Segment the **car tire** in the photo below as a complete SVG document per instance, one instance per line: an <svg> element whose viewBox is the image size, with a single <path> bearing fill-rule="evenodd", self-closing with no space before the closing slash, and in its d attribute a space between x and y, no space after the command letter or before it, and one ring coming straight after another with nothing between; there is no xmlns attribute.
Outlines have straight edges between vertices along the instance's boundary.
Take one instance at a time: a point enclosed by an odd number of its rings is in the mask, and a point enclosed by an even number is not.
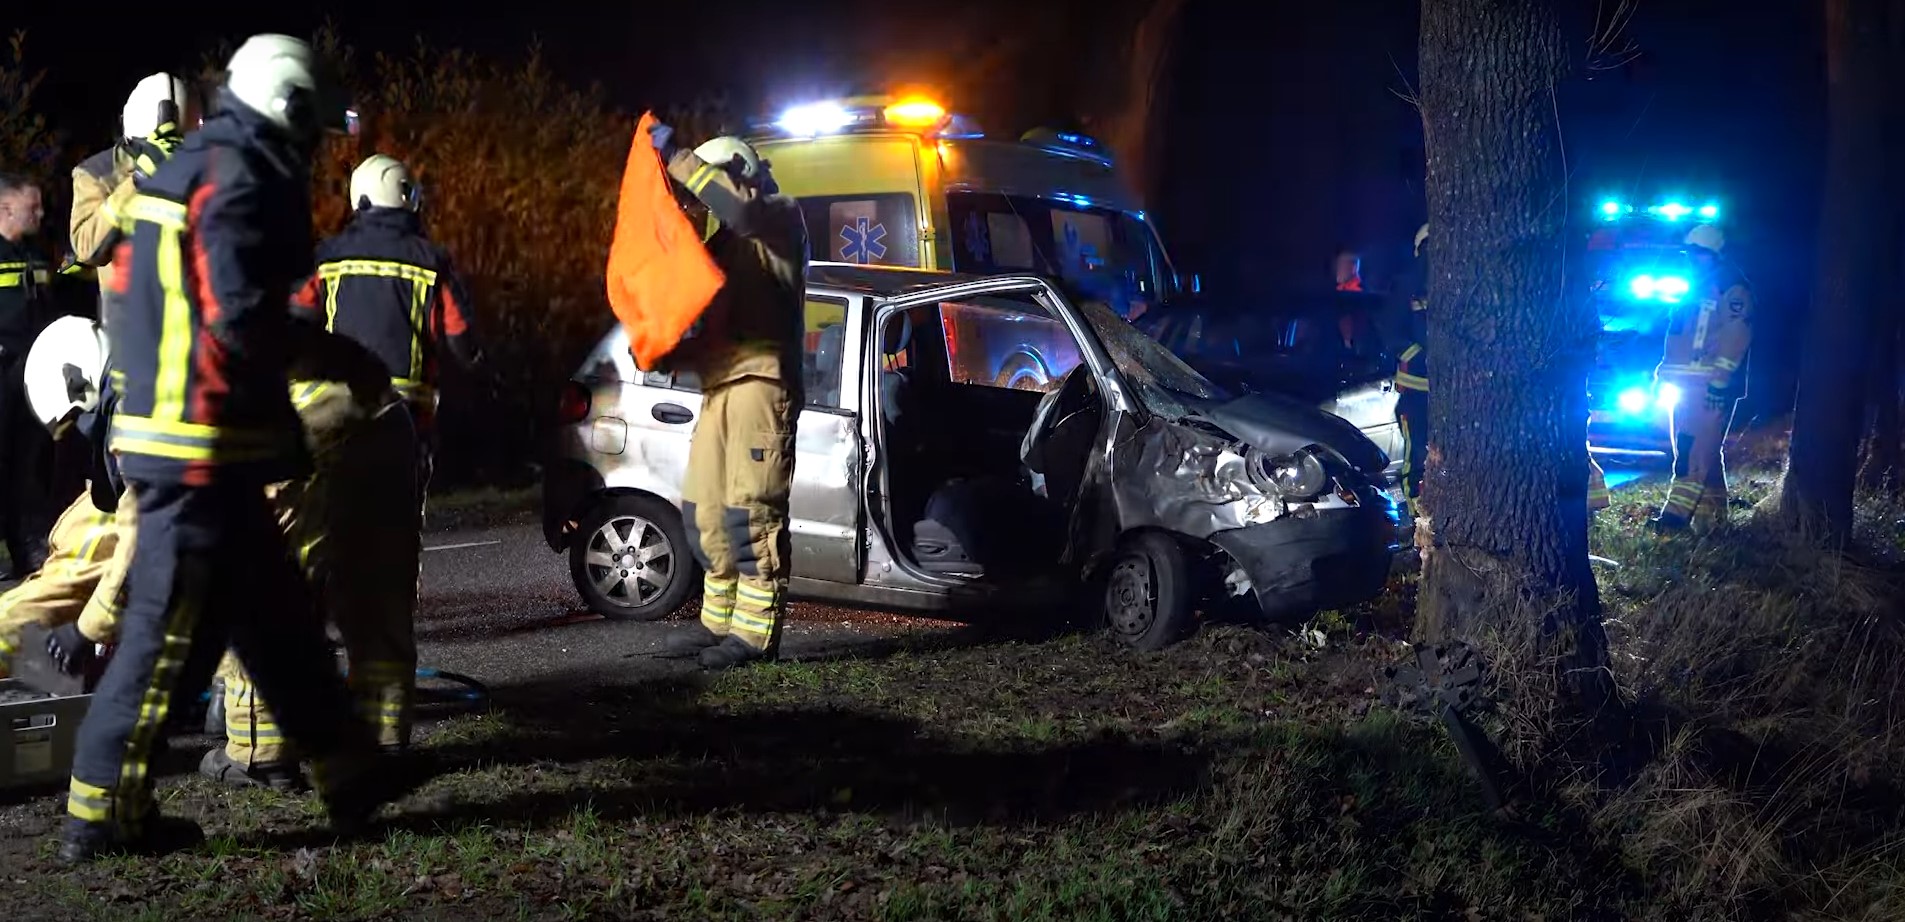
<svg viewBox="0 0 1905 922"><path fill-rule="evenodd" d="M698 586L700 570L685 534L678 509L652 496L614 495L601 498L581 519L568 547L572 582L589 610L616 620L653 621L674 612Z"/></svg>
<svg viewBox="0 0 1905 922"><path fill-rule="evenodd" d="M1002 365L994 383L996 387L1039 392L1048 391L1051 385L1051 378L1037 358L1027 353L1020 352L1009 356Z"/></svg>
<svg viewBox="0 0 1905 922"><path fill-rule="evenodd" d="M1143 651L1159 651L1189 636L1196 628L1193 586L1183 548L1170 536L1156 532L1140 532L1125 539L1111 559L1102 577L1102 603L1104 619L1113 637L1124 646Z"/></svg>

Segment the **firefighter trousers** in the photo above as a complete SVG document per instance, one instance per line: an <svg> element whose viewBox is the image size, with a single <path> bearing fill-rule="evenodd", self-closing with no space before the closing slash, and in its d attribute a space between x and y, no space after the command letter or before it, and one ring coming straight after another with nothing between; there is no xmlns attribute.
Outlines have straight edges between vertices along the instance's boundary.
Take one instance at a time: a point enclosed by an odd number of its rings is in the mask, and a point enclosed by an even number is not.
<svg viewBox="0 0 1905 922"><path fill-rule="evenodd" d="M100 512L92 503L90 493L84 491L57 519L48 540L48 557L40 569L0 597L0 678L7 676L24 628L35 625L49 629L77 621L83 634L96 640L111 637L112 618L90 603L107 570L111 567L119 541L119 526L113 513Z"/></svg>
<svg viewBox="0 0 1905 922"><path fill-rule="evenodd" d="M1590 454L1588 460L1588 508L1590 512L1608 508L1611 504L1611 495L1602 469Z"/></svg>
<svg viewBox="0 0 1905 922"><path fill-rule="evenodd" d="M1430 429L1427 392L1409 389L1400 391L1396 405L1396 416L1404 443L1404 456L1400 476L1405 498L1412 515L1418 517L1422 516L1421 493L1425 470Z"/></svg>
<svg viewBox="0 0 1905 922"><path fill-rule="evenodd" d="M689 538L705 571L701 623L716 636L735 636L757 650L772 654L778 647L791 568L789 502L795 464L795 428L801 397L799 390L773 378L746 376L707 390L692 438L683 501L683 517Z"/></svg>
<svg viewBox="0 0 1905 922"><path fill-rule="evenodd" d="M1673 481L1661 513L1661 520L1676 525L1719 525L1726 520L1728 499L1722 446L1733 415L1734 401L1728 400L1723 407L1711 407L1704 399L1706 384L1702 379L1678 382L1687 398L1675 406L1672 417L1672 442L1674 453Z"/></svg>
<svg viewBox="0 0 1905 922"><path fill-rule="evenodd" d="M290 737L319 759L319 787L356 782L371 765L376 746L364 724L355 719L347 690L327 652L322 626L259 485L240 481L193 487L175 483L129 483L121 503L136 507L136 548L125 571L124 598L115 653L98 686L79 731L68 802L71 821L98 827L119 840L135 837L152 809L150 765L163 746L170 709L203 689L228 642L278 709ZM258 610L260 598L273 601L269 612Z"/></svg>
<svg viewBox="0 0 1905 922"><path fill-rule="evenodd" d="M414 628L421 543L417 471L418 445L408 412L398 404L343 440L308 479L277 485L269 491L283 533L345 650L349 669L347 681L360 715L387 749L409 745L417 655ZM296 760L267 703L237 658L228 652L217 673L223 679L228 758L247 769Z"/></svg>

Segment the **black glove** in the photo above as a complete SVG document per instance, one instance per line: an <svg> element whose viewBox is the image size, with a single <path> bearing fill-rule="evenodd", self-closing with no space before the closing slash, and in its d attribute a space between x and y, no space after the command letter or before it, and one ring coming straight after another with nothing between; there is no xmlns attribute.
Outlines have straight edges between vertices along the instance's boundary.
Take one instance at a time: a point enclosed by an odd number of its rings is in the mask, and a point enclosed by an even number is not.
<svg viewBox="0 0 1905 922"><path fill-rule="evenodd" d="M95 653L95 643L84 636L75 623L66 623L52 630L46 637L46 651L53 663L62 673L71 676L81 674L91 662Z"/></svg>

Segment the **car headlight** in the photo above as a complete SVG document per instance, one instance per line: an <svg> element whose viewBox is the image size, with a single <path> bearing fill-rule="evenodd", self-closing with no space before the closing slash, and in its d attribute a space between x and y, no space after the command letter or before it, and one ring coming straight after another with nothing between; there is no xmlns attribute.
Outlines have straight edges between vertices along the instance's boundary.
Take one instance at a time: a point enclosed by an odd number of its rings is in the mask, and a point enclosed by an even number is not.
<svg viewBox="0 0 1905 922"><path fill-rule="evenodd" d="M1259 487L1274 491L1288 498L1306 499L1322 493L1329 485L1329 475L1316 453L1307 448L1285 455L1272 456L1262 452L1253 451L1247 456L1249 476Z"/></svg>

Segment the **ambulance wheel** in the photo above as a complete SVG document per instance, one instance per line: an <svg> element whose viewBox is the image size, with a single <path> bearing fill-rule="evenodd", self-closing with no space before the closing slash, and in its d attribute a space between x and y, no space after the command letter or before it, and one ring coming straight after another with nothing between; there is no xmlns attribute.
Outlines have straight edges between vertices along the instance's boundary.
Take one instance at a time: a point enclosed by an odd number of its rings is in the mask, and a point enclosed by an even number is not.
<svg viewBox="0 0 1905 922"><path fill-rule="evenodd" d="M699 583L699 573L677 509L657 498L635 495L613 495L602 498L583 518L568 550L572 581L590 611L618 620L653 621L677 610Z"/></svg>
<svg viewBox="0 0 1905 922"><path fill-rule="evenodd" d="M994 383L996 387L1038 392L1050 390L1052 383L1051 377L1037 358L1029 354L1021 352L1008 357L1002 365Z"/></svg>
<svg viewBox="0 0 1905 922"><path fill-rule="evenodd" d="M1126 537L1104 571L1102 591L1104 617L1113 637L1124 646L1146 651L1159 651L1189 636L1196 628L1193 584L1182 547L1171 536L1157 532L1141 532Z"/></svg>

